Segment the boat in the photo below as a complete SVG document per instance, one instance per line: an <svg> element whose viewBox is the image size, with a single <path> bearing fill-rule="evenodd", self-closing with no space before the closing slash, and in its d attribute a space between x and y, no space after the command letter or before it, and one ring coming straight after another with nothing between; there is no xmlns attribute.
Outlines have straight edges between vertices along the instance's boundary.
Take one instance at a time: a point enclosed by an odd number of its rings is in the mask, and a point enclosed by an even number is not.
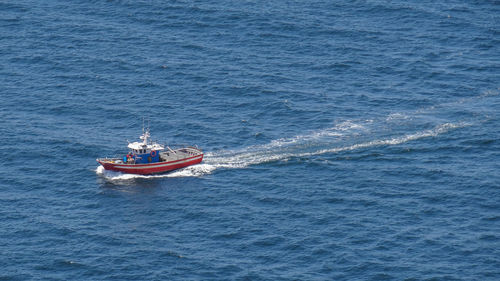
<svg viewBox="0 0 500 281"><path fill-rule="evenodd" d="M131 174L150 175L160 173L164 173L200 163L203 159L204 154L199 148L190 146L182 147L173 149L168 146L160 144L151 140L149 129L143 129L143 133L140 137L140 141L128 143L129 152L126 156L115 158L99 158L95 160L103 166L105 170L113 171Z"/></svg>

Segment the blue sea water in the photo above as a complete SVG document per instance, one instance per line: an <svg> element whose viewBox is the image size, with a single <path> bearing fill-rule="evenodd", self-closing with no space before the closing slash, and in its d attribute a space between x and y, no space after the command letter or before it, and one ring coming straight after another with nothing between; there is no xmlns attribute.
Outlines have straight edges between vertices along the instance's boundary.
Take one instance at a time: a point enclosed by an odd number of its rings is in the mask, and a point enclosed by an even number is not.
<svg viewBox="0 0 500 281"><path fill-rule="evenodd" d="M0 163L0 280L46 279L51 280L500 280L500 1L369 1L145 1L18 1L0 1L0 145L3 159ZM94 159L126 153L126 140L133 141L140 135L143 117L149 120L153 138L165 143L198 145L207 153L202 164L158 176L135 176L104 171Z"/></svg>

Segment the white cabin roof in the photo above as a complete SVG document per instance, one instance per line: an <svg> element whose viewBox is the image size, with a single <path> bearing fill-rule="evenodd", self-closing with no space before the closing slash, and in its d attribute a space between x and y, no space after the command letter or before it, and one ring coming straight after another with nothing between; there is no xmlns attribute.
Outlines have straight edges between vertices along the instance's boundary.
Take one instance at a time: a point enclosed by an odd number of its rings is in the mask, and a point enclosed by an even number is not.
<svg viewBox="0 0 500 281"><path fill-rule="evenodd" d="M130 143L128 144L128 148L135 150L140 150L144 149L148 152L152 150L163 150L164 146L155 142L150 141L149 138L150 137L149 130L147 130L140 137L140 139L144 141L140 142L136 142Z"/></svg>
<svg viewBox="0 0 500 281"><path fill-rule="evenodd" d="M141 149L152 150L163 150L164 148L164 146L157 143L144 144L143 142L134 142L128 144L128 148L137 150Z"/></svg>

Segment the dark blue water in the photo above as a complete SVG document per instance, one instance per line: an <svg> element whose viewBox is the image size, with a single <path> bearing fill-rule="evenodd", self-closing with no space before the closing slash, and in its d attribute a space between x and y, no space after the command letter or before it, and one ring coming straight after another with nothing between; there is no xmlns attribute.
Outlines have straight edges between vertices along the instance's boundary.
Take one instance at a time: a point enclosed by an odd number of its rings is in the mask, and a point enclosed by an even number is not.
<svg viewBox="0 0 500 281"><path fill-rule="evenodd" d="M0 1L0 145L3 155L0 164L0 279L106 280L500 280L500 2L494 1L200 1L20 1ZM103 171L94 159L126 152L126 140L135 141L141 132L142 118L149 119L153 138L166 143L199 145L207 154L202 164L161 176L133 176Z"/></svg>

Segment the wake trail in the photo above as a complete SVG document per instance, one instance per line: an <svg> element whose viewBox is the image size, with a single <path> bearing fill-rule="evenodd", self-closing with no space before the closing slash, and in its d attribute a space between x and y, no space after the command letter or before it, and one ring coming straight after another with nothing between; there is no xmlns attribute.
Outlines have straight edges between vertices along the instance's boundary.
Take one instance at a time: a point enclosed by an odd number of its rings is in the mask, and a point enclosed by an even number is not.
<svg viewBox="0 0 500 281"><path fill-rule="evenodd" d="M470 125L470 123L462 122L457 123L446 123L436 126L435 128L401 136L358 143L346 146L332 147L315 150L311 152L287 152L288 149L273 149L282 145L277 145L263 146L264 150L246 149L239 152L208 153L205 162L217 168L243 168L251 165L255 165L270 162L285 160L291 158L308 157L331 153L335 153L379 146L399 145L407 142L430 137L434 137L452 130ZM285 139L284 143L288 142Z"/></svg>

